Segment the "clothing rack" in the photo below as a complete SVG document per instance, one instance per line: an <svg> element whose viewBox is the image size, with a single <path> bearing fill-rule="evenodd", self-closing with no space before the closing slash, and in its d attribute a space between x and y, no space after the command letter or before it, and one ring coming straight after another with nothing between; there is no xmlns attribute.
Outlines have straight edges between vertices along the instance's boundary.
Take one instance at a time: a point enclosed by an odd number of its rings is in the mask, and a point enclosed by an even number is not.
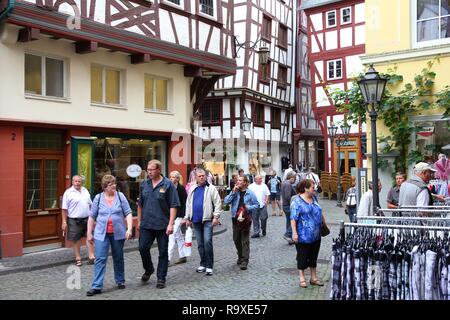
<svg viewBox="0 0 450 320"><path fill-rule="evenodd" d="M418 209L416 208L425 209L442 209L442 210L446 209L450 210L450 206L437 205L429 206L412 206L406 205L408 206L399 206L399 209ZM381 209L379 210L383 210L385 209Z"/></svg>
<svg viewBox="0 0 450 320"><path fill-rule="evenodd" d="M399 209L378 209L378 212L394 212L405 213L409 212L413 213L415 212L419 212L424 213L422 212L431 213L450 213L450 209L444 210L446 209L422 209L422 207L419 208L421 209L417 209L419 207L414 207L415 209L409 209L405 208Z"/></svg>
<svg viewBox="0 0 450 320"><path fill-rule="evenodd" d="M395 217L375 216L360 216L356 218L358 219L373 220L389 220L408 221L413 221L411 220L418 221L416 220L421 221L427 220L432 221L450 221L450 218L430 217Z"/></svg>

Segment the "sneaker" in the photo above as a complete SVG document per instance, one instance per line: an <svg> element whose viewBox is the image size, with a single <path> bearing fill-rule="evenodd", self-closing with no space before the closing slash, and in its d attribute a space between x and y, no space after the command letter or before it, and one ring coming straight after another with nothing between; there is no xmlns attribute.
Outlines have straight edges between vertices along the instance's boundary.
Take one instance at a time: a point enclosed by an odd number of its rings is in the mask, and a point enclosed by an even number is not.
<svg viewBox="0 0 450 320"><path fill-rule="evenodd" d="M158 279L157 281L156 288L161 289L165 288L166 286L165 281Z"/></svg>
<svg viewBox="0 0 450 320"><path fill-rule="evenodd" d="M121 283L117 285L118 289L125 289L125 284L123 283Z"/></svg>
<svg viewBox="0 0 450 320"><path fill-rule="evenodd" d="M146 272L142 275L141 280L141 281L146 282L149 280L151 275L152 275L153 271L151 272Z"/></svg>
<svg viewBox="0 0 450 320"><path fill-rule="evenodd" d="M101 294L102 292L102 290L100 289L89 289L91 290L87 291L86 295L89 296L93 296L97 294Z"/></svg>
<svg viewBox="0 0 450 320"><path fill-rule="evenodd" d="M206 268L202 266L201 266L197 268L196 271L198 273L202 273L206 271Z"/></svg>
<svg viewBox="0 0 450 320"><path fill-rule="evenodd" d="M187 262L187 258L185 257L180 258L176 263L175 261L175 265L180 264L186 263Z"/></svg>
<svg viewBox="0 0 450 320"><path fill-rule="evenodd" d="M208 276L214 275L213 274L213 269L211 268L206 268L206 273L204 273Z"/></svg>
<svg viewBox="0 0 450 320"><path fill-rule="evenodd" d="M258 234L254 234L250 237L253 238L258 238L261 236Z"/></svg>
<svg viewBox="0 0 450 320"><path fill-rule="evenodd" d="M266 230L262 230L262 236L266 236Z"/></svg>
<svg viewBox="0 0 450 320"><path fill-rule="evenodd" d="M247 263L243 262L242 261L240 268L242 270L247 270Z"/></svg>

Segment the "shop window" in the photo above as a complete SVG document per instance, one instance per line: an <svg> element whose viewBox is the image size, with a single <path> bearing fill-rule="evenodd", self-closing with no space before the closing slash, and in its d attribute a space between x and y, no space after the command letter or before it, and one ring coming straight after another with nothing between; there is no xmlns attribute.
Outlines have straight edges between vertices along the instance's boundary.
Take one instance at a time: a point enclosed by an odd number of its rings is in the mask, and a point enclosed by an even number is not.
<svg viewBox="0 0 450 320"><path fill-rule="evenodd" d="M65 64L64 60L50 57L31 54L25 54L25 93L27 94L63 98L65 97Z"/></svg>
<svg viewBox="0 0 450 320"><path fill-rule="evenodd" d="M113 105L121 105L121 101L122 71L113 68L95 65L91 65L91 102L96 103L106 104Z"/></svg>
<svg viewBox="0 0 450 320"><path fill-rule="evenodd" d="M328 80L339 79L343 78L342 77L342 59L337 59L339 60L334 60L328 61L327 66L328 64Z"/></svg>
<svg viewBox="0 0 450 320"><path fill-rule="evenodd" d="M288 43L287 34L288 36L288 30L286 26L280 23L279 26L278 45L283 48L286 49L287 49Z"/></svg>
<svg viewBox="0 0 450 320"><path fill-rule="evenodd" d="M63 151L63 137L62 132L58 131L35 130L29 129L25 129L24 140L24 145L25 149L46 150Z"/></svg>
<svg viewBox="0 0 450 320"><path fill-rule="evenodd" d="M281 127L281 110L277 109L271 109L271 120L272 128L275 129L280 129Z"/></svg>
<svg viewBox="0 0 450 320"><path fill-rule="evenodd" d="M222 122L221 101L219 100L208 100L203 103L202 108L202 113L201 111L203 125L220 125Z"/></svg>
<svg viewBox="0 0 450 320"><path fill-rule="evenodd" d="M200 8L200 12L208 15L214 17L214 1L216 0L199 0Z"/></svg>
<svg viewBox="0 0 450 320"><path fill-rule="evenodd" d="M261 82L268 83L270 82L270 72L271 62L269 61L265 64L261 64L260 62L259 69L259 77Z"/></svg>
<svg viewBox="0 0 450 320"><path fill-rule="evenodd" d="M147 75L145 77L145 110L154 111L169 111L168 104L168 94L169 80Z"/></svg>
<svg viewBox="0 0 450 320"><path fill-rule="evenodd" d="M328 11L326 14L326 27L328 28L335 27L337 25L336 18L336 10L332 10L334 11Z"/></svg>
<svg viewBox="0 0 450 320"><path fill-rule="evenodd" d="M351 23L351 7L345 7L347 8L342 8L340 12L341 12L341 24L347 24Z"/></svg>
<svg viewBox="0 0 450 320"><path fill-rule="evenodd" d="M257 104L253 104L252 119L253 124L254 126L263 127L265 126L265 116L264 118L265 110L265 106L262 104L255 103Z"/></svg>
<svg viewBox="0 0 450 320"><path fill-rule="evenodd" d="M416 38L416 44L420 45L423 44L430 44L430 45L450 42L450 2L447 0L413 0L413 7L416 12L414 19Z"/></svg>
<svg viewBox="0 0 450 320"><path fill-rule="evenodd" d="M145 138L133 138L113 137L96 138L94 142L94 193L101 192L101 178L106 174L111 174L117 178L117 189L124 193L129 202L134 215L138 212L136 204L139 196L140 185L147 177L146 169L149 160L156 159L162 162L162 174L167 177L167 157L167 143L162 140L153 141ZM141 169L136 177L136 169L126 171L132 165L136 165Z"/></svg>
<svg viewBox="0 0 450 320"><path fill-rule="evenodd" d="M261 37L265 40L270 42L271 40L271 21L272 21L268 16L264 15L263 14L262 28L262 32Z"/></svg>
<svg viewBox="0 0 450 320"><path fill-rule="evenodd" d="M277 83L278 87L285 88L287 87L287 67L285 66L279 65L278 70L278 74Z"/></svg>

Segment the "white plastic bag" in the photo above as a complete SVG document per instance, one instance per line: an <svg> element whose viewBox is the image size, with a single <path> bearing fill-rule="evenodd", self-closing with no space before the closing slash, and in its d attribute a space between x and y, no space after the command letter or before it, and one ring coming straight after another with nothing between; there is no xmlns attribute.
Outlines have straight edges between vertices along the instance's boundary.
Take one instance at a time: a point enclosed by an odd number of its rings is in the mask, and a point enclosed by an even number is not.
<svg viewBox="0 0 450 320"><path fill-rule="evenodd" d="M185 256L191 256L192 250L192 245L193 231L191 227L187 227L186 232L184 246L184 250Z"/></svg>

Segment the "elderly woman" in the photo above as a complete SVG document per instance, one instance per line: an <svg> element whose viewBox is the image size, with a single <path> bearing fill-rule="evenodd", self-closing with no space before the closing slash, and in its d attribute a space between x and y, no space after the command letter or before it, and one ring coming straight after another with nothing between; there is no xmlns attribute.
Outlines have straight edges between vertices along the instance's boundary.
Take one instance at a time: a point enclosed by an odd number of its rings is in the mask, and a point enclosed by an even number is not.
<svg viewBox="0 0 450 320"><path fill-rule="evenodd" d="M113 260L115 281L119 289L125 289L125 283L124 260L123 248L125 239L130 239L132 235L132 220L131 209L125 196L120 192L116 191L116 178L111 175L103 175L101 183L103 192L96 195L94 199L88 223L87 239L92 243L95 238L95 268L93 282L91 288L87 293L87 297L102 293L103 281L106 270L107 258L111 246ZM93 233L94 223L96 223L94 235ZM126 219L126 226L123 220Z"/></svg>
<svg viewBox="0 0 450 320"><path fill-rule="evenodd" d="M322 209L315 196L315 185L312 180L306 179L299 183L296 190L299 195L293 198L291 205L291 216L292 238L296 245L297 253L297 266L299 270L300 283L300 287L307 288L307 283L305 277L304 270L309 267L311 276L310 281L310 285L323 286L322 282L318 280L316 270L318 254L320 249L321 239L320 229L323 221L325 223L322 212Z"/></svg>

